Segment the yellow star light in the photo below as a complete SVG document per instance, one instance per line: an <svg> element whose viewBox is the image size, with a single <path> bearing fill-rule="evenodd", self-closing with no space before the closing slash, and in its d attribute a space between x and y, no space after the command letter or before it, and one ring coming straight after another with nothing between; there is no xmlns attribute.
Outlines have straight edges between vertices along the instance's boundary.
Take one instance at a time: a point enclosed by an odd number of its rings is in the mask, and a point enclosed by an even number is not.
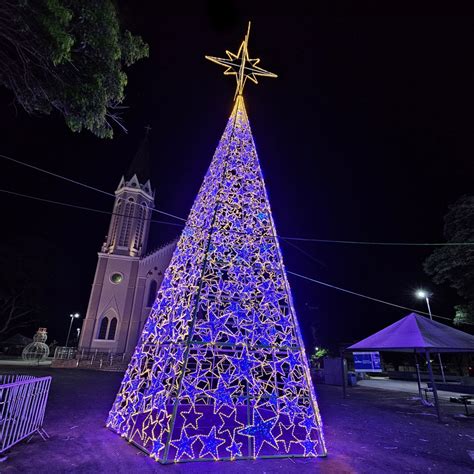
<svg viewBox="0 0 474 474"><path fill-rule="evenodd" d="M237 55L229 51L226 51L228 58L219 58L211 56L205 56L205 58L215 63L226 67L227 68L224 72L224 75L235 75L236 77L237 85L234 100L237 96L242 95L247 78L248 79L257 84L257 76L272 77L276 79L277 75L261 68L256 65L260 62L260 59L250 59L248 51L248 43L251 23L249 22L247 33L239 49Z"/></svg>

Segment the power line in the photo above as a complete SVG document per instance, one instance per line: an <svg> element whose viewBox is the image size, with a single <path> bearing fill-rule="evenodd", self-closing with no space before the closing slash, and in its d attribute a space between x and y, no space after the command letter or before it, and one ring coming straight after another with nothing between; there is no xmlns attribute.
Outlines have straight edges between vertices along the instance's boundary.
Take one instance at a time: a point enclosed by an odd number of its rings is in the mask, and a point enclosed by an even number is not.
<svg viewBox="0 0 474 474"><path fill-rule="evenodd" d="M445 242L427 243L405 242L380 242L344 240L324 239L282 236L277 235L278 238L288 241L298 241L322 243L361 245L386 246L430 246L474 246L474 242ZM106 195L115 198L115 194L103 190L64 176L38 167L2 154L0 154L0 157L15 163L49 175ZM186 222L186 219L171 213L166 212L153 207L152 211ZM298 249L302 252L304 250Z"/></svg>
<svg viewBox="0 0 474 474"><path fill-rule="evenodd" d="M103 194L110 196L115 197L114 194L105 191L100 189L72 179L58 174L38 167L22 161L13 158L2 154L0 154L0 157L15 163L35 170L49 175L72 183Z"/></svg>
<svg viewBox="0 0 474 474"><path fill-rule="evenodd" d="M308 258L317 263L323 267L327 268L326 264L315 257L308 252L303 249L290 241L284 238L280 237L280 239L286 243L288 245L294 248L304 255Z"/></svg>
<svg viewBox="0 0 474 474"><path fill-rule="evenodd" d="M287 270L287 273L323 286L327 287L346 293L380 303L394 307L422 314L429 316L429 313L393 303L383 300L359 293L336 286L316 279ZM451 321L453 319L433 314L432 313L432 317ZM472 323L465 323L468 324L474 324Z"/></svg>
<svg viewBox="0 0 474 474"><path fill-rule="evenodd" d="M0 193L3 193L11 195L48 203L62 206L72 208L94 212L103 214L112 215L122 216L129 217L124 214L97 209L58 201L47 199L11 191L10 190L0 189ZM181 224L165 221L150 219L150 222L154 223L165 224L175 226L183 227L183 225Z"/></svg>
<svg viewBox="0 0 474 474"><path fill-rule="evenodd" d="M333 285L287 270L287 273L312 282L353 295L401 309L407 310L421 314L429 315L429 313L400 305L365 295ZM0 189L0 193L2 193L57 205L104 214L124 216L124 214L116 213L68 203L56 201L38 197L15 192L3 189ZM150 222L182 227L182 225L180 224L164 221L150 219ZM318 263L324 265L324 264L312 256L295 245L289 242L288 243ZM431 316L441 319L452 321L452 319L434 314ZM473 323L465 323L469 325ZM284 240L287 238L281 238Z"/></svg>
<svg viewBox="0 0 474 474"><path fill-rule="evenodd" d="M286 237L278 236L281 238L286 240L301 241L306 242L327 243L348 244L363 245L386 246L474 246L474 242L443 242L427 243L405 242L383 242L361 241L338 240L322 239L311 238L293 237Z"/></svg>
<svg viewBox="0 0 474 474"><path fill-rule="evenodd" d="M2 154L0 154L0 158L2 158L15 163L35 170L66 181L100 193L115 198L115 194L100 189L72 179L64 176L38 167L22 161L13 158ZM152 211L183 221L186 221L186 219L180 217L153 207Z"/></svg>

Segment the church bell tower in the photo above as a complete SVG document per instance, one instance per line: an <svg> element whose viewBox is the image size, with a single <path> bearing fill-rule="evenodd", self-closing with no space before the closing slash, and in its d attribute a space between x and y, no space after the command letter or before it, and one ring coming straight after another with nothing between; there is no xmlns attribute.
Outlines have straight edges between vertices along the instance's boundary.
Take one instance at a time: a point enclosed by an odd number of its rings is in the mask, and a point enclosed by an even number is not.
<svg viewBox="0 0 474 474"><path fill-rule="evenodd" d="M141 257L145 251L148 237L150 216L153 207L154 197L149 178L149 155L148 132L127 173L122 177L115 193L116 197L108 234L102 248L102 252L107 254L124 255L135 257Z"/></svg>
<svg viewBox="0 0 474 474"><path fill-rule="evenodd" d="M115 192L115 201L107 235L98 256L98 261L86 316L84 322L78 349L119 353L128 351L132 343L130 334L136 330L137 323L134 308L135 291L137 284L140 259L146 252L151 216L154 203L154 192L151 187L150 176L150 150L148 130L127 172L123 175Z"/></svg>

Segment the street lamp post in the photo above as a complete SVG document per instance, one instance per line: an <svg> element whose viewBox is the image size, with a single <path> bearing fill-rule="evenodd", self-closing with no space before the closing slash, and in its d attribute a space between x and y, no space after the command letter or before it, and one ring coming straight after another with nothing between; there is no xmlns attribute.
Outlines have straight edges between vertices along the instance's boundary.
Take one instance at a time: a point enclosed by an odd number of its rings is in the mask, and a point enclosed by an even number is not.
<svg viewBox="0 0 474 474"><path fill-rule="evenodd" d="M429 298L431 294L421 289L416 291L416 296L420 299L425 299L425 300L430 318L430 320L433 320L432 315ZM445 375L441 357L440 353L438 353L438 357L442 376L443 383L446 383Z"/></svg>
<svg viewBox="0 0 474 474"><path fill-rule="evenodd" d="M69 328L66 341L66 348L68 345L68 343L74 319L78 319L80 317L79 313L73 313L75 314L70 314L71 321L70 322Z"/></svg>

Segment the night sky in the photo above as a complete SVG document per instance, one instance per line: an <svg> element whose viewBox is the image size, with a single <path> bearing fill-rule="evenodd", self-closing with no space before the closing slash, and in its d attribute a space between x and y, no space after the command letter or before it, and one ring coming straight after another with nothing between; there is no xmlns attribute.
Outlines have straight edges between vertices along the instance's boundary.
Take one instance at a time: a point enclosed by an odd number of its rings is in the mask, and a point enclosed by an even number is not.
<svg viewBox="0 0 474 474"><path fill-rule="evenodd" d="M226 49L236 52L245 33L248 19L253 21L249 47L251 56L261 58L260 66L278 74L278 79L261 78L258 86L248 82L245 92L247 107L279 235L349 240L434 242L442 240L442 220L449 204L465 193L472 193L474 109L474 17L450 16L442 12L408 15L348 8L329 11L320 8L284 14L271 9L259 13L238 3L208 2L183 16L154 11L149 1L119 2L124 25L150 43L150 57L129 68L125 119L128 135L116 128L114 140L101 140L88 133L73 134L59 117L31 117L13 107L10 92L0 89L0 152L113 193L137 149L148 123L151 127L153 181L157 208L186 217L201 183L232 107L235 78L223 76L223 68L204 60L205 54L223 57ZM39 272L45 302L40 322L49 328L50 337L64 342L71 311L85 315L97 257L110 220L108 216L0 194L3 218L2 239L20 252L48 261L43 273ZM435 287L424 273L421 265L431 249L400 247L372 247L294 242L315 258L314 262L282 241L286 268L355 291L421 310L425 307L413 298L413 290L421 285L433 290L432 312L452 317L452 305L459 302L452 290ZM306 343L328 346L354 341L397 320L408 313L289 277ZM1 160L0 188L104 210L112 210L113 199ZM151 246L161 245L176 236L180 228L152 223Z"/></svg>

